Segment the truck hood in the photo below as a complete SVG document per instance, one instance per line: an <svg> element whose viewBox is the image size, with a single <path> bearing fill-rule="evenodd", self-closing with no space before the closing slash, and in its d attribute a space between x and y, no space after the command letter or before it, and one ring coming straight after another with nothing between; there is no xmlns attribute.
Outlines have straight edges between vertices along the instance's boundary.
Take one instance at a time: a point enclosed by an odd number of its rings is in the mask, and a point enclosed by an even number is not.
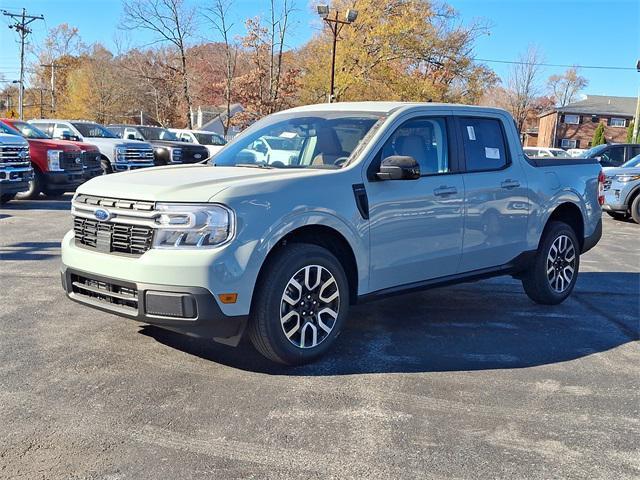
<svg viewBox="0 0 640 480"><path fill-rule="evenodd" d="M607 167L602 169L607 177L611 177L615 175L620 175L624 174L631 175L640 175L640 167L629 167L625 168L615 167Z"/></svg>
<svg viewBox="0 0 640 480"><path fill-rule="evenodd" d="M67 152L78 152L82 150L73 142L61 140L47 139L27 139L30 144L34 144L48 150L61 150Z"/></svg>
<svg viewBox="0 0 640 480"><path fill-rule="evenodd" d="M85 141L86 143L94 145L100 149L106 149L111 151L117 146L121 146L134 148L138 148L145 147L150 149L152 148L149 143L135 140L125 140L118 138L85 137Z"/></svg>
<svg viewBox="0 0 640 480"><path fill-rule="evenodd" d="M103 197L148 201L185 202L206 202L221 191L231 186L249 183L258 183L279 178L313 174L321 171L308 169L287 170L283 169L266 169L242 167L217 167L199 164L157 167L136 170L96 177L77 188L78 193Z"/></svg>
<svg viewBox="0 0 640 480"><path fill-rule="evenodd" d="M27 146L28 144L26 140L20 135L16 131L16 135L0 133L0 144L6 145L7 144L14 145Z"/></svg>

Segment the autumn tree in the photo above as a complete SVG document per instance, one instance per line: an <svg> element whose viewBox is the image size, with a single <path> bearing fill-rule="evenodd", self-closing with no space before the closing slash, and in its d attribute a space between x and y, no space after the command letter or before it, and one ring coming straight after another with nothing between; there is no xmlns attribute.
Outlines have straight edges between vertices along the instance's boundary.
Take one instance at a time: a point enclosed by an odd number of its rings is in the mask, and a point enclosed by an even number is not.
<svg viewBox="0 0 640 480"><path fill-rule="evenodd" d="M483 23L461 24L457 11L446 5L425 0L359 0L356 6L360 15L354 23L342 29L336 50L336 67L335 94L338 101L357 100L452 101L476 103L484 90L496 82L497 78L491 70L473 60L473 46L476 39L488 31ZM331 62L332 33L326 28L298 52L299 63L302 67L302 75L300 96L303 103L315 103L326 99L329 88L329 66ZM352 0L336 0L332 4L341 17L347 9L354 6Z"/></svg>
<svg viewBox="0 0 640 480"><path fill-rule="evenodd" d="M577 69L575 67L567 69L563 74L550 76L547 83L549 89L555 100L557 106L563 107L574 101L579 92L585 88L588 84L588 80L586 78L579 75Z"/></svg>
<svg viewBox="0 0 640 480"><path fill-rule="evenodd" d="M540 64L542 60L540 52L534 47L530 46L524 54L519 57L518 63L514 64L507 79L506 94L506 106L514 118L518 131L522 132L528 117L530 116L534 108L536 98L540 97L541 89L539 85Z"/></svg>
<svg viewBox="0 0 640 480"><path fill-rule="evenodd" d="M192 106L187 59L187 42L193 37L196 27L195 10L187 5L185 0L135 0L124 3L124 17L123 28L130 30L143 29L152 32L156 43L167 43L175 48L179 61L178 67L174 67L181 77L185 109L184 116L188 128L192 128L191 114Z"/></svg>
<svg viewBox="0 0 640 480"><path fill-rule="evenodd" d="M235 41L233 41L231 33L233 25L229 18L229 10L230 4L229 0L215 0L214 4L211 8L207 9L205 16L211 23L221 39L224 52L224 78L223 82L224 86L223 93L225 112L222 122L225 136L231 124L232 116L231 109L234 93L234 89L239 48Z"/></svg>

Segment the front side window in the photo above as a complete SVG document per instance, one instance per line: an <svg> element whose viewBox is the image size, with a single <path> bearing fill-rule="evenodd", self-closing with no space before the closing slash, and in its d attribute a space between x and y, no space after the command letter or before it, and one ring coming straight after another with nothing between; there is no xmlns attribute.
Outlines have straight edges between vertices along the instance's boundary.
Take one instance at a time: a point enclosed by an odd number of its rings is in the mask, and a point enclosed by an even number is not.
<svg viewBox="0 0 640 480"><path fill-rule="evenodd" d="M503 131L499 119L479 118L468 118L460 118L466 162L466 167L467 171L485 171L501 169L508 165L509 161Z"/></svg>
<svg viewBox="0 0 640 480"><path fill-rule="evenodd" d="M233 140L213 160L216 166L232 166L278 168L324 168L335 169L340 168L347 162L357 146L361 143L367 134L383 115L366 112L318 112L301 112L272 115L256 123ZM346 142L339 132L347 129L355 135Z"/></svg>
<svg viewBox="0 0 640 480"><path fill-rule="evenodd" d="M80 132L83 137L94 138L118 138L117 136L105 128L98 124L89 122L75 122L71 124Z"/></svg>
<svg viewBox="0 0 640 480"><path fill-rule="evenodd" d="M381 160L391 156L408 156L414 158L418 163L421 175L429 175L449 172L449 162L446 123L445 118L434 118L428 117L409 120L400 126L386 142L382 149Z"/></svg>
<svg viewBox="0 0 640 480"><path fill-rule="evenodd" d="M611 118L610 121L609 125L612 127L622 127L622 128L626 127L626 120L623 118Z"/></svg>
<svg viewBox="0 0 640 480"><path fill-rule="evenodd" d="M624 147L611 147L604 152L601 156L603 165L612 166L617 166L621 165L624 161Z"/></svg>
<svg viewBox="0 0 640 480"><path fill-rule="evenodd" d="M564 116L564 123L567 124L579 124L580 122L580 115L569 114Z"/></svg>

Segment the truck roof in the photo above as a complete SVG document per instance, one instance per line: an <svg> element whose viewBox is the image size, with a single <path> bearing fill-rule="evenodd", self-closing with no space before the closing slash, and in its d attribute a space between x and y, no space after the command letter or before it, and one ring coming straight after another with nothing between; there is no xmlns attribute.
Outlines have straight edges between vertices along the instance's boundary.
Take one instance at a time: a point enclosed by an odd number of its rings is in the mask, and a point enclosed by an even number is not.
<svg viewBox="0 0 640 480"><path fill-rule="evenodd" d="M413 108L423 108L427 107L431 108L464 109L477 109L485 112L506 113L502 109L490 107L445 103L419 102L381 101L366 101L362 102L347 102L325 103L302 106L292 108L284 112L302 112L325 111L353 111L389 114L398 110L409 110Z"/></svg>

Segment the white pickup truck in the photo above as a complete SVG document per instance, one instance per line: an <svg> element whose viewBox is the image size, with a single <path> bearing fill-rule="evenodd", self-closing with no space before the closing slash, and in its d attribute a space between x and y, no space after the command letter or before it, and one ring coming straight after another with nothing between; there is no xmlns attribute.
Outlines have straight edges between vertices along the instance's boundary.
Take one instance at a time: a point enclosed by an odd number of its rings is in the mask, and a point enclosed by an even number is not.
<svg viewBox="0 0 640 480"><path fill-rule="evenodd" d="M16 133L0 122L0 204L5 204L14 198L17 193L28 190L30 181L34 174L29 155L29 144L24 138Z"/></svg>

